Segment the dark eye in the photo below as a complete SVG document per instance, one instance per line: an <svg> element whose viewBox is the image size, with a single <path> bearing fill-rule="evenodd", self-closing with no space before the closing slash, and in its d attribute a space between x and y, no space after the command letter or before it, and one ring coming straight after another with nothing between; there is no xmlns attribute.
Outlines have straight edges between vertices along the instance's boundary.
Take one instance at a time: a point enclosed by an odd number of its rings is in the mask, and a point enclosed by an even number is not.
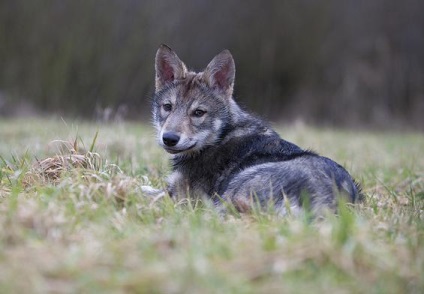
<svg viewBox="0 0 424 294"><path fill-rule="evenodd" d="M164 111L168 112L172 110L172 104L169 103L163 104L162 108L163 106Z"/></svg>
<svg viewBox="0 0 424 294"><path fill-rule="evenodd" d="M201 117L207 112L205 111L200 109L196 109L193 113L193 116L197 117Z"/></svg>

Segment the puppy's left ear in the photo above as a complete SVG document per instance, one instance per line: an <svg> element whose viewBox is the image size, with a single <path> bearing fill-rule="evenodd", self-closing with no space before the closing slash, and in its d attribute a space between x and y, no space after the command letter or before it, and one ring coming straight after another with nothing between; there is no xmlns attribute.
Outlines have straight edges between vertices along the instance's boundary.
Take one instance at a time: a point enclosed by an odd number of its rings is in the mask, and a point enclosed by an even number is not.
<svg viewBox="0 0 424 294"><path fill-rule="evenodd" d="M155 82L156 88L156 92L160 91L163 88L167 85L177 80L185 78L187 70L185 65L179 58L175 52L169 47L163 44L159 48L156 54L155 63L156 77Z"/></svg>
<svg viewBox="0 0 424 294"><path fill-rule="evenodd" d="M203 74L206 81L211 88L215 89L226 97L228 98L232 97L235 77L235 64L232 56L229 50L224 50L213 58L206 68Z"/></svg>

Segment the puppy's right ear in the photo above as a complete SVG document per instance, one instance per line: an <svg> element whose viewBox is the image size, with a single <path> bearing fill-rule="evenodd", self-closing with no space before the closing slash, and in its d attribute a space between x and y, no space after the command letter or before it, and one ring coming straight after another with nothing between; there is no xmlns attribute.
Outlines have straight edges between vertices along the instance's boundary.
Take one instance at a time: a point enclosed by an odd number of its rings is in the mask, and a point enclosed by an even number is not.
<svg viewBox="0 0 424 294"><path fill-rule="evenodd" d="M174 51L166 45L162 44L159 48L156 54L155 63L156 77L155 81L156 91L157 92L164 88L167 84L171 83L176 80L185 78L187 70L184 64L178 57Z"/></svg>
<svg viewBox="0 0 424 294"><path fill-rule="evenodd" d="M229 50L224 50L212 59L213 60L209 63L204 72L204 76L209 86L215 89L226 97L231 99L234 85L235 73L235 64L233 58Z"/></svg>

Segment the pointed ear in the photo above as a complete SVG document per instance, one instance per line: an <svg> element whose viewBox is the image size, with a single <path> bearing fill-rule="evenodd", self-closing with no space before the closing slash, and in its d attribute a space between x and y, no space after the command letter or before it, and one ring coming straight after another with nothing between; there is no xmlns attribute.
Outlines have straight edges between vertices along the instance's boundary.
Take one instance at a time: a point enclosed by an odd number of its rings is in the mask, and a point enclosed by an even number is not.
<svg viewBox="0 0 424 294"><path fill-rule="evenodd" d="M212 59L212 60L208 65L204 72L205 81L206 80L210 87L214 88L222 92L226 97L232 97L235 75L235 64L233 58L229 50L224 50Z"/></svg>
<svg viewBox="0 0 424 294"><path fill-rule="evenodd" d="M155 62L156 78L155 82L156 88L156 92L162 89L166 85L173 82L174 80L181 79L185 78L187 70L186 67L173 50L166 45L162 44L159 48L156 54Z"/></svg>

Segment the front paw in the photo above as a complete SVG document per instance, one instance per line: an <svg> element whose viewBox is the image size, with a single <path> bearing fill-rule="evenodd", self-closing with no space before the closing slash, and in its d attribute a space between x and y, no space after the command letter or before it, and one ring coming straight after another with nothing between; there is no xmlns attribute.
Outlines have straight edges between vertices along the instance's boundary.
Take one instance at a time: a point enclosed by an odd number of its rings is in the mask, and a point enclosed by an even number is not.
<svg viewBox="0 0 424 294"><path fill-rule="evenodd" d="M161 189L157 189L152 187L153 186L141 186L141 192L147 196L152 197L158 198L156 197L161 197L165 195L165 191Z"/></svg>

